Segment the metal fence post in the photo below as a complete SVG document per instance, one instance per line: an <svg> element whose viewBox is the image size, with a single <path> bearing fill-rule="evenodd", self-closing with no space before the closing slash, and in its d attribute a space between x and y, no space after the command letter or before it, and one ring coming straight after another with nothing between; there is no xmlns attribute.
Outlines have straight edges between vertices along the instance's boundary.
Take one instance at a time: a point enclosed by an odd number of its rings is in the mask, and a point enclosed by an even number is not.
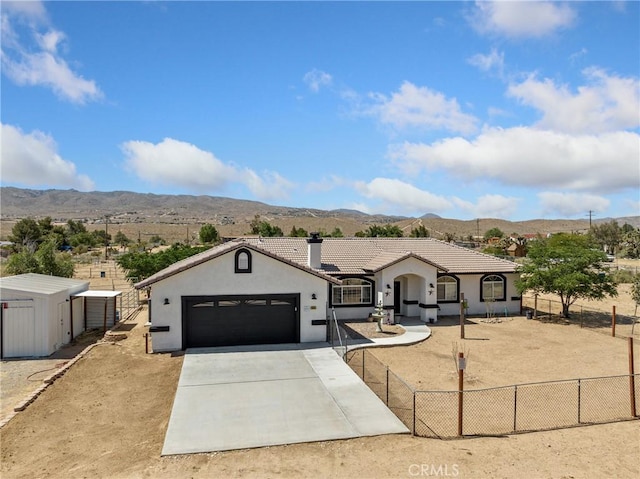
<svg viewBox="0 0 640 479"><path fill-rule="evenodd" d="M514 413L513 428L513 432L517 432L517 391L518 389L516 384L514 387Z"/></svg>
<svg viewBox="0 0 640 479"><path fill-rule="evenodd" d="M386 400L385 402L388 407L389 404L389 369L387 365L386 370Z"/></svg>
<svg viewBox="0 0 640 479"><path fill-rule="evenodd" d="M635 381L634 358L634 349L633 338L629 336L628 340L629 370L629 379L630 397L631 413L632 417L636 417L637 410L636 412Z"/></svg>
<svg viewBox="0 0 640 479"><path fill-rule="evenodd" d="M413 421L412 434L415 435L416 435L416 393L414 390L413 395Z"/></svg>
<svg viewBox="0 0 640 479"><path fill-rule="evenodd" d="M578 379L578 403L577 422L579 424L581 424L581 381L582 380Z"/></svg>

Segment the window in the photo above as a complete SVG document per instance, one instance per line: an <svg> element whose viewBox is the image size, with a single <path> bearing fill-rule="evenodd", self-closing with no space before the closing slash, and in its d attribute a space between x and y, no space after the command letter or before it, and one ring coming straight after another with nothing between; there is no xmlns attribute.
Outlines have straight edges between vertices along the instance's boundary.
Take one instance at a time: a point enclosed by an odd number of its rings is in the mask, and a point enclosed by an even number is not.
<svg viewBox="0 0 640 479"><path fill-rule="evenodd" d="M481 282L481 301L504 301L506 296L505 291L505 282L504 277L497 275L486 275Z"/></svg>
<svg viewBox="0 0 640 479"><path fill-rule="evenodd" d="M240 249L242 250L237 251L235 255L235 273L251 273L252 259L250 251L244 249Z"/></svg>
<svg viewBox="0 0 640 479"><path fill-rule="evenodd" d="M332 305L337 306L346 306L369 305L373 305L372 294L372 282L366 279L354 278L346 278L342 280L342 285L334 285L332 288Z"/></svg>
<svg viewBox="0 0 640 479"><path fill-rule="evenodd" d="M458 302L458 281L456 277L450 276L440 276L437 281L437 302Z"/></svg>

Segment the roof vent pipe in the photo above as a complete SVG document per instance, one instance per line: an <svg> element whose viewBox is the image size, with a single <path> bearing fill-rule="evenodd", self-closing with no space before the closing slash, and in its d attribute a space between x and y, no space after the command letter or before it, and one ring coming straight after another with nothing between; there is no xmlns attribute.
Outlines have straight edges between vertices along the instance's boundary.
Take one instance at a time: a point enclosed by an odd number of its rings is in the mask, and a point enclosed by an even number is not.
<svg viewBox="0 0 640 479"><path fill-rule="evenodd" d="M321 252L323 239L320 237L320 233L316 232L311 232L311 237L307 239L308 247L308 266L315 269L322 269Z"/></svg>

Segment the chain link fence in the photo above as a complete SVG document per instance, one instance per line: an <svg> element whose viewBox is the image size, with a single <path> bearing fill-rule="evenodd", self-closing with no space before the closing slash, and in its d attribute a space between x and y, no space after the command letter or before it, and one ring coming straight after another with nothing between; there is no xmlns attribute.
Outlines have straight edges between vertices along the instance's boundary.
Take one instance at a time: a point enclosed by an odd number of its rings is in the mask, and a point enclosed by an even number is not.
<svg viewBox="0 0 640 479"><path fill-rule="evenodd" d="M637 418L640 411L640 374L566 380L513 385L493 388L458 391L418 391L409 385L366 349L360 349L346 353L345 360L356 373L416 436L442 438L466 436L500 435L554 429L590 424L612 422Z"/></svg>
<svg viewBox="0 0 640 479"><path fill-rule="evenodd" d="M522 308L529 311L531 316L540 321L567 324L579 324L581 328L587 328L594 331L610 335L613 331L613 310L608 312L584 307L579 305L571 305L569 309L569 318L563 318L562 313L562 302L554 300L538 298L522 295ZM638 318L630 315L615 313L615 336L624 338L633 337L640 340L640 325L636 324Z"/></svg>

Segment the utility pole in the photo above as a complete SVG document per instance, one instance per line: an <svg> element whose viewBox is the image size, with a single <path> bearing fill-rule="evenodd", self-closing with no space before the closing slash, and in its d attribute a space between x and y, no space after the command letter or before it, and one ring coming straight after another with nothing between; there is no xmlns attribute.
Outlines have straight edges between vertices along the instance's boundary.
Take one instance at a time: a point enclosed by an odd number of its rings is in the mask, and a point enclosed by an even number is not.
<svg viewBox="0 0 640 479"><path fill-rule="evenodd" d="M594 213L593 209L588 211L589 221L589 230L591 230L592 226L592 216Z"/></svg>

